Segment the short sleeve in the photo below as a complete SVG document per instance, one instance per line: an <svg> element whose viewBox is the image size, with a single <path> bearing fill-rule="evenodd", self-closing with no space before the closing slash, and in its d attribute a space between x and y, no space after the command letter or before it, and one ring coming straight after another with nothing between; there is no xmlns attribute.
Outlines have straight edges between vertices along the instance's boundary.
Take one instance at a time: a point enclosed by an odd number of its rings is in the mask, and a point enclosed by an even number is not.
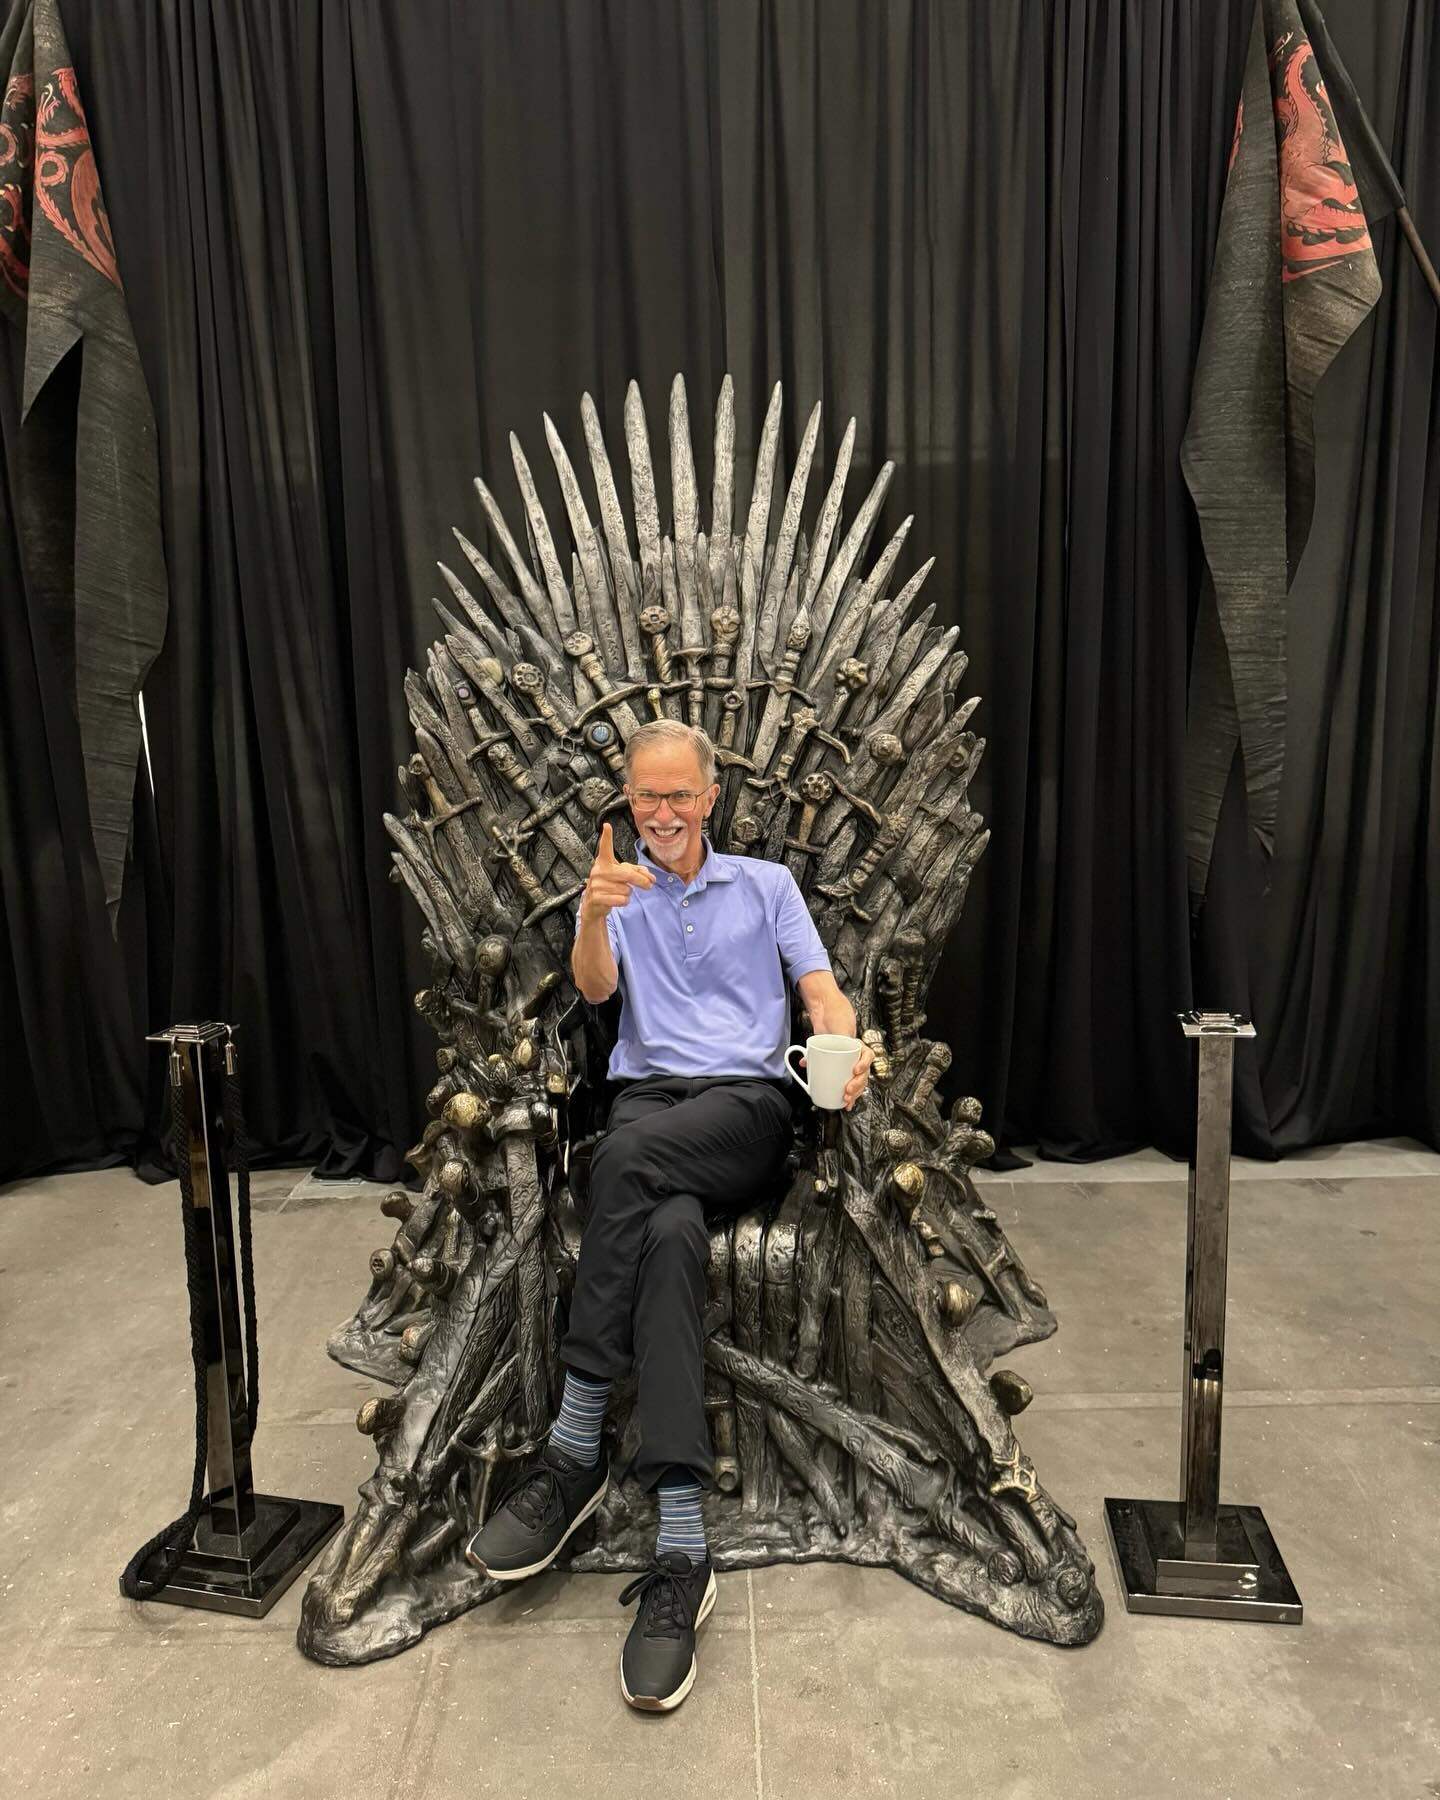
<svg viewBox="0 0 1440 1800"><path fill-rule="evenodd" d="M794 985L803 975L819 970L831 970L830 960L811 915L792 873L782 867L777 904L776 921L777 943L788 980Z"/></svg>
<svg viewBox="0 0 1440 1800"><path fill-rule="evenodd" d="M607 934L612 954L618 969L622 960L622 938L614 911L606 915ZM581 922L581 915L578 906L575 917L574 937L578 938Z"/></svg>

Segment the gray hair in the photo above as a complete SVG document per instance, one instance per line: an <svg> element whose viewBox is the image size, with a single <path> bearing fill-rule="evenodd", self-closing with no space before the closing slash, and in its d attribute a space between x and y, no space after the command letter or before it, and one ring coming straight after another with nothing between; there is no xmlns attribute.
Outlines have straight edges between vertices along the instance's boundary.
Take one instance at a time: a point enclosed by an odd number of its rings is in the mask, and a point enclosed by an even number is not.
<svg viewBox="0 0 1440 1800"><path fill-rule="evenodd" d="M649 747L660 745L684 745L693 750L698 760L704 784L708 787L716 781L716 755L714 746L703 729L670 719L643 722L630 736L624 745L624 772L627 783L632 779L635 755Z"/></svg>

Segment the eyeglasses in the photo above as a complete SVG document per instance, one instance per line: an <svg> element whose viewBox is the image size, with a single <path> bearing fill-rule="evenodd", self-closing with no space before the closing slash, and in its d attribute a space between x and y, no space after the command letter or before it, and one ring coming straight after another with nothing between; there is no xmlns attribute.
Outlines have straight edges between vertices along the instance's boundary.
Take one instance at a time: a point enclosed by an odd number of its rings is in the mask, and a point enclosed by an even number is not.
<svg viewBox="0 0 1440 1800"><path fill-rule="evenodd" d="M625 790L635 810L641 812L654 811L662 801L668 801L672 810L678 814L690 814L703 796L699 791L682 788L663 793L646 788L630 789Z"/></svg>

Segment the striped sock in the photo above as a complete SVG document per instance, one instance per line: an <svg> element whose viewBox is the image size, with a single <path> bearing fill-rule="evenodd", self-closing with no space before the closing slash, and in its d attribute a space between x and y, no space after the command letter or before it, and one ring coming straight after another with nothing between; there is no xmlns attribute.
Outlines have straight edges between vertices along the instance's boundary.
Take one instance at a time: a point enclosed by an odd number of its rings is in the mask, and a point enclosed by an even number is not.
<svg viewBox="0 0 1440 1800"><path fill-rule="evenodd" d="M550 1434L550 1442L583 1465L593 1468L598 1462L601 1433L611 1388L610 1381L598 1381L579 1376L573 1370L566 1373L561 1408Z"/></svg>
<svg viewBox="0 0 1440 1800"><path fill-rule="evenodd" d="M680 1551L694 1563L704 1563L708 1553L701 1507L701 1488L698 1482L687 1479L681 1485L661 1485L657 1490L660 1510L660 1522L656 1548L657 1556L669 1551Z"/></svg>

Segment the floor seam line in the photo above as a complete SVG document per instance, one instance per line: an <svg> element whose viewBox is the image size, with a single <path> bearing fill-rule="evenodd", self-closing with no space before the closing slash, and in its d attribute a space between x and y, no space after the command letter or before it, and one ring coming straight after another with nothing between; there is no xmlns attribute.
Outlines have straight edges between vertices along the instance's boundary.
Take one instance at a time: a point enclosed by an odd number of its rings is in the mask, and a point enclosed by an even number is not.
<svg viewBox="0 0 1440 1800"><path fill-rule="evenodd" d="M1440 1388L1398 1389L1382 1387L1373 1390L1358 1388L1327 1390L1246 1390L1224 1396L1224 1405L1239 1410L1260 1410L1280 1405L1304 1409L1332 1406L1348 1407L1361 1406L1432 1406L1440 1403ZM1159 1410L1181 1406L1183 1396L1179 1392L1106 1395L1037 1394L1032 1413L1140 1410Z"/></svg>
<svg viewBox="0 0 1440 1800"><path fill-rule="evenodd" d="M751 1672L754 1757L756 1800L764 1800L760 1710L758 1657L756 1635L756 1621L752 1571L747 1569L746 1574Z"/></svg>
<svg viewBox="0 0 1440 1800"><path fill-rule="evenodd" d="M412 1709L403 1734L394 1772L387 1790L388 1800L402 1800L405 1793L410 1787L410 1750L416 1736L428 1691L433 1668L432 1646L423 1646L425 1660Z"/></svg>

